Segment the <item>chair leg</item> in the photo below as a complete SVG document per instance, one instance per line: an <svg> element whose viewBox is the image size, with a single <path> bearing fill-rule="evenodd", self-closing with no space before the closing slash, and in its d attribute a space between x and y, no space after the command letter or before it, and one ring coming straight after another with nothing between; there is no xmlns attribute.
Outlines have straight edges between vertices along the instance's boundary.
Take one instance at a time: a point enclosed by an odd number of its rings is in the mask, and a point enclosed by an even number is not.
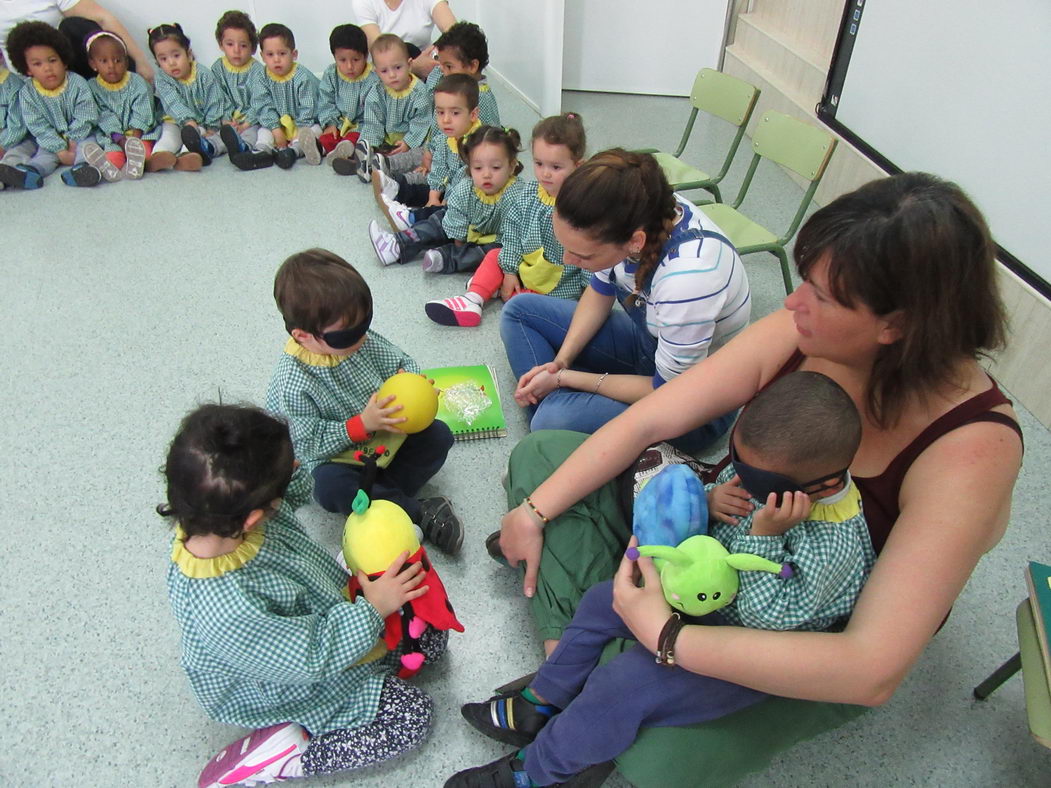
<svg viewBox="0 0 1051 788"><path fill-rule="evenodd" d="M770 251L779 259L786 295L793 293L793 287L787 254L783 247L778 247Z"/></svg>
<svg viewBox="0 0 1051 788"><path fill-rule="evenodd" d="M714 196L716 203L722 203L721 193L717 185L713 184L704 188L708 191Z"/></svg>
<svg viewBox="0 0 1051 788"><path fill-rule="evenodd" d="M979 700L984 700L1006 681L1021 669L1021 656L1018 652L991 674L986 680L973 689L973 696Z"/></svg>

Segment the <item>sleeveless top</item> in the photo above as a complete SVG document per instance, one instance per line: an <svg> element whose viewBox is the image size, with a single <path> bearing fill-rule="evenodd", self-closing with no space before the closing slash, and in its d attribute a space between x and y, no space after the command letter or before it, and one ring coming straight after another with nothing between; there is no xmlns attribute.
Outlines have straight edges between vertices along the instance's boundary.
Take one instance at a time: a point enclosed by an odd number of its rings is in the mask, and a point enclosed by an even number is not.
<svg viewBox="0 0 1051 788"><path fill-rule="evenodd" d="M880 553L900 513L899 502L900 487L913 462L937 439L962 426L978 422L992 422L1002 424L1013 430L1024 443L1020 426L1011 416L990 410L995 407L1011 403L991 377L992 385L988 389L962 402L932 422L893 458L882 473L869 477L851 476L861 493L864 513L875 552ZM798 369L806 358L798 348L764 388L783 376Z"/></svg>

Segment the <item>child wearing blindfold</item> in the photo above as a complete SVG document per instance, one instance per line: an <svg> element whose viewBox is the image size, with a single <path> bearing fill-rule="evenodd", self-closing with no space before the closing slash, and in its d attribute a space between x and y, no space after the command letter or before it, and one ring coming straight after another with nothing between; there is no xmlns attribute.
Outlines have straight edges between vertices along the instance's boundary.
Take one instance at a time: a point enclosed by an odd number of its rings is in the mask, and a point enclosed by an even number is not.
<svg viewBox="0 0 1051 788"><path fill-rule="evenodd" d="M325 510L349 516L364 467L354 463L354 452L381 430L400 434L402 406L389 397L378 401L376 393L386 378L403 371L418 373L421 367L393 343L369 328L374 313L371 292L361 275L346 261L325 249L312 249L290 256L281 266L275 278L274 296L290 337L277 364L267 392L266 407L288 420L297 459L314 478L314 497ZM428 428L405 437L387 466L379 470L372 497L389 500L401 507L434 545L451 555L459 551L463 537L463 528L446 497L415 498L421 487L443 466L454 439L446 424L436 419Z"/></svg>
<svg viewBox="0 0 1051 788"><path fill-rule="evenodd" d="M876 559L857 492L847 470L860 442L861 422L855 405L839 385L824 375L796 371L767 386L744 410L731 437L731 463L707 489L711 533L730 553L751 553L794 568L790 576L741 571L739 592L731 603L703 619L682 619L689 623L718 624L782 630L824 630L844 626ZM598 667L599 657L611 638L635 637L613 609L612 582L603 582L587 590L558 646L524 690L514 690L461 708L467 722L493 739L522 747L495 762L456 774L446 784L447 788L480 784L499 786L564 784L585 771L590 778L631 745L642 727L677 726L711 721L751 705L765 697L760 691L683 670L670 658L655 662L653 653L638 644ZM670 655L678 629L664 625L670 634L661 652Z"/></svg>

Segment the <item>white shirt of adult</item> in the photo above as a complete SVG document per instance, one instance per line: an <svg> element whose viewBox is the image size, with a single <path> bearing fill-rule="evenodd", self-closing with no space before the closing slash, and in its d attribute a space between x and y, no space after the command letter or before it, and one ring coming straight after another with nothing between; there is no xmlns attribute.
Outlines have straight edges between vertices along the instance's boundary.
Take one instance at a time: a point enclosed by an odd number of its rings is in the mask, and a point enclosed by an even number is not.
<svg viewBox="0 0 1051 788"><path fill-rule="evenodd" d="M446 0L402 0L397 9L391 10L383 0L352 0L352 6L358 25L375 24L381 33L392 33L423 50L431 44L434 25L432 14L435 7ZM4 4L8 0L0 0L0 5Z"/></svg>
<svg viewBox="0 0 1051 788"><path fill-rule="evenodd" d="M7 53L6 43L9 32L17 24L24 21L41 21L53 26L57 27L63 18L64 14L76 6L79 0L0 0L0 44L7 66L11 67L10 60Z"/></svg>

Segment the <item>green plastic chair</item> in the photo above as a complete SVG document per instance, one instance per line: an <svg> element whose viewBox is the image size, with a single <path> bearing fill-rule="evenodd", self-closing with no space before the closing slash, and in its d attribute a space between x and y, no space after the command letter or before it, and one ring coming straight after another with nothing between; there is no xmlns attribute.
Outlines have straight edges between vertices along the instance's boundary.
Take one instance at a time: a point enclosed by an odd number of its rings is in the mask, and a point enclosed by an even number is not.
<svg viewBox="0 0 1051 788"><path fill-rule="evenodd" d="M716 223L729 238L742 256L758 252L771 252L779 259L786 293L791 293L793 288L785 245L796 232L824 174L837 143L837 139L825 131L771 109L761 118L754 133L752 145L754 154L736 199L732 204L717 203L700 205L700 209ZM780 237L748 218L738 210L745 198L759 162L763 157L793 171L810 182L799 206L787 230Z"/></svg>
<svg viewBox="0 0 1051 788"><path fill-rule="evenodd" d="M692 109L678 147L673 154L661 152L656 149L645 149L638 152L653 153L674 191L702 189L710 192L718 203L722 200L718 185L723 180L738 149L760 93L759 89L749 83L735 77L706 68L697 73L690 97ZM739 129L729 149L719 172L713 176L684 162L680 158L688 143L698 112L702 110L725 120Z"/></svg>

